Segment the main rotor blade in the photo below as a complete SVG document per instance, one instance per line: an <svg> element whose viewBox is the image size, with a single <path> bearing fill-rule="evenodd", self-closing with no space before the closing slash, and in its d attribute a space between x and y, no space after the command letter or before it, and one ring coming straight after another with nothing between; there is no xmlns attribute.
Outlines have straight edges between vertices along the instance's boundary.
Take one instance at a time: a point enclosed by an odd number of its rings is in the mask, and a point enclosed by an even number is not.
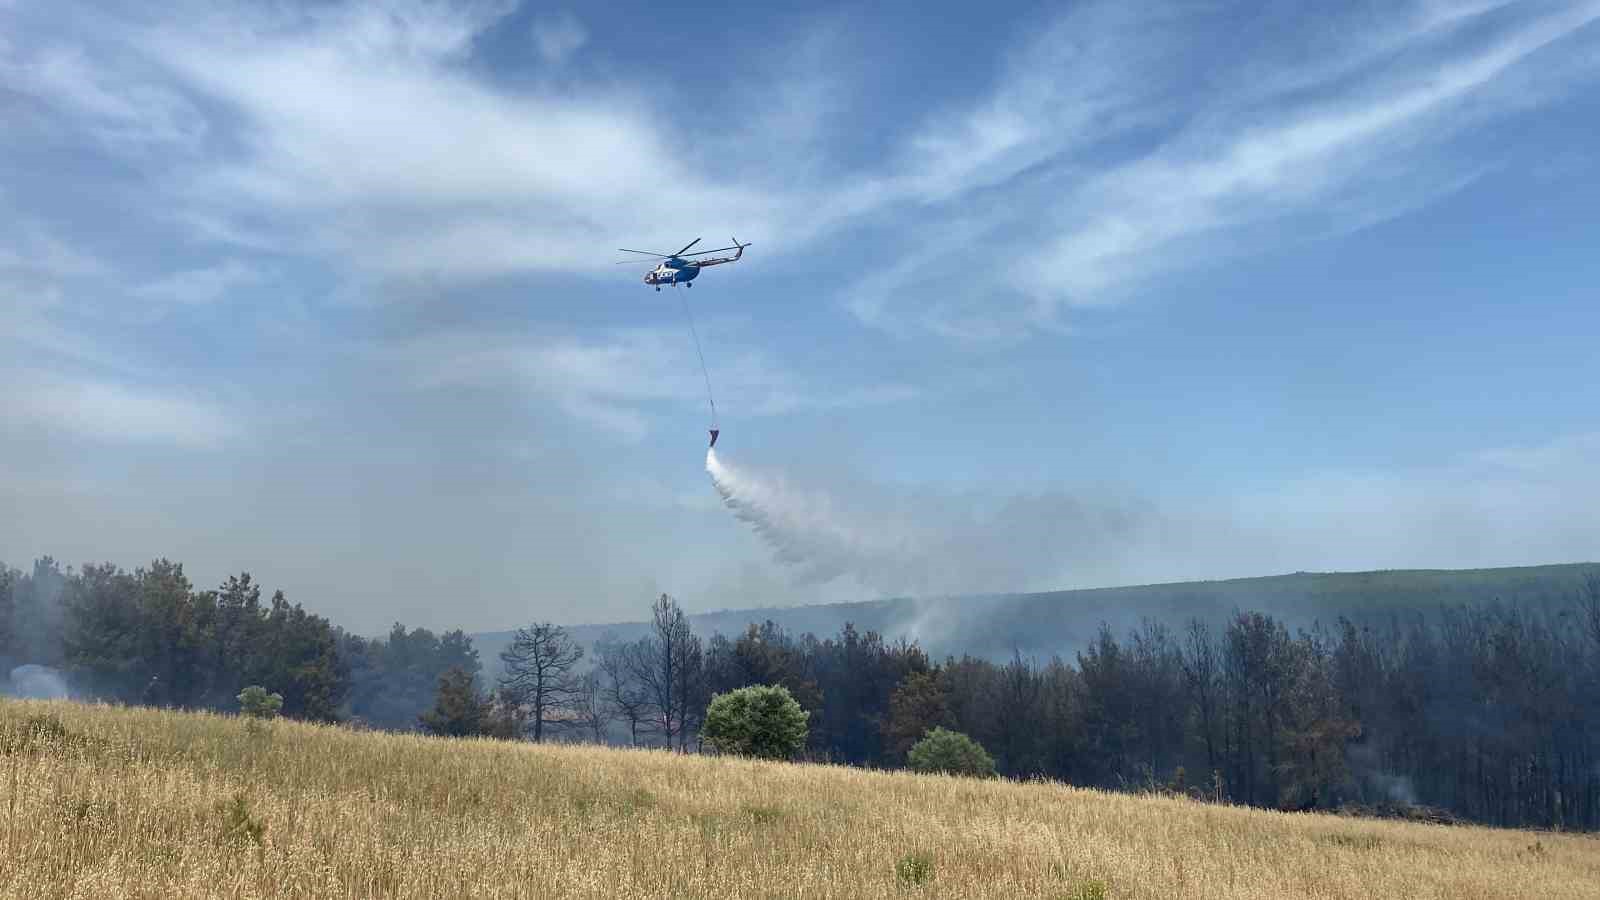
<svg viewBox="0 0 1600 900"><path fill-rule="evenodd" d="M644 251L632 250L625 248L618 248L623 252L630 252L637 253L665 258L670 258L673 254L666 254L649 251Z"/></svg>
<svg viewBox="0 0 1600 900"><path fill-rule="evenodd" d="M686 245L674 255L679 256L683 255L688 249L701 240L698 236L695 240Z"/></svg>
<svg viewBox="0 0 1600 900"><path fill-rule="evenodd" d="M738 249L738 247L732 246L713 250L699 251L687 254L679 254L679 256L686 256L703 255L713 253L722 252L727 250Z"/></svg>

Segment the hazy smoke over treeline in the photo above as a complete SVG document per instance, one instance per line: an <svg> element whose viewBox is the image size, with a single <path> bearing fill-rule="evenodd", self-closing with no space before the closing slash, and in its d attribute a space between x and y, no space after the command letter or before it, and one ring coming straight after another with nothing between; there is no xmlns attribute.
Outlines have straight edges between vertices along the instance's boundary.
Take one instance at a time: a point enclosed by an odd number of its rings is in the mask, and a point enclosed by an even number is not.
<svg viewBox="0 0 1600 900"><path fill-rule="evenodd" d="M269 685L284 698L283 713L296 718L361 722L384 728L409 729L433 698L440 675L455 666L476 674L480 664L470 639L460 629L440 635L395 624L386 638L370 639L349 633L275 592L267 597L247 573L230 577L215 589L196 588L178 564L159 559L130 573L110 564L63 569L53 558L43 557L28 573L0 564L0 674L0 694L38 698L83 697L138 704L236 711L238 693L248 684Z"/></svg>

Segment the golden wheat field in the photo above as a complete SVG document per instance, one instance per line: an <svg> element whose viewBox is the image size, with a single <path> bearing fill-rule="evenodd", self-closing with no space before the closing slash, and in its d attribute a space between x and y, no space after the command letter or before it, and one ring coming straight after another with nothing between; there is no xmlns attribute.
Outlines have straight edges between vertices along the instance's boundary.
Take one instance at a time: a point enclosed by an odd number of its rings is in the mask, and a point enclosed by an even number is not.
<svg viewBox="0 0 1600 900"><path fill-rule="evenodd" d="M18 898L202 897L664 897L1337 898L1594 898L1600 895L1600 842L1593 838L1254 811L1173 799L1125 796L1045 784L1021 784L577 746L549 746L380 734L280 721L263 728L234 717L33 701L0 701L5 823L0 895Z"/></svg>

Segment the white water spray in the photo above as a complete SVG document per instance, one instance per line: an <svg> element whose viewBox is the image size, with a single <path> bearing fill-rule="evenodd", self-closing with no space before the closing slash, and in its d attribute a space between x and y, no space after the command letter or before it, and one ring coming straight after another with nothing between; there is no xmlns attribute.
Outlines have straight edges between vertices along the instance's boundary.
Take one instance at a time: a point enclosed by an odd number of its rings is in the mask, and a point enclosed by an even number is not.
<svg viewBox="0 0 1600 900"><path fill-rule="evenodd" d="M722 500L738 519L747 523L772 547L780 561L797 569L803 582L824 582L846 574L855 574L870 583L881 580L888 570L903 570L914 561L915 546L904 533L898 535L892 527L863 528L838 501L828 495L794 488L778 476L755 474L726 465L713 450L708 450L706 467Z"/></svg>
<svg viewBox="0 0 1600 900"><path fill-rule="evenodd" d="M723 502L738 519L749 524L803 583L823 583L845 575L878 592L891 595L928 595L1053 588L1058 580L1088 558L1106 555L1109 542L1120 542L1130 524L1119 511L1089 508L1074 498L1058 495L1002 498L946 496L914 491L897 492L860 486L851 491L833 492L797 487L778 475L732 467L708 449L706 468Z"/></svg>

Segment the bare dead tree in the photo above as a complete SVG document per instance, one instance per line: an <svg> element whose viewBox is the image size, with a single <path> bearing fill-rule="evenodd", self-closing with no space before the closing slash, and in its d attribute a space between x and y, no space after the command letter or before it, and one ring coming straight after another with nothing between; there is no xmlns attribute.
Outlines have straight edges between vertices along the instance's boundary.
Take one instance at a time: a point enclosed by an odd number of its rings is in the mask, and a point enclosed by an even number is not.
<svg viewBox="0 0 1600 900"><path fill-rule="evenodd" d="M1213 773L1219 768L1216 741L1221 718L1221 685L1219 654L1209 626L1198 618L1191 618L1186 627L1186 644L1181 658L1185 684L1195 708L1207 755L1207 769Z"/></svg>
<svg viewBox="0 0 1600 900"><path fill-rule="evenodd" d="M637 747L640 725L648 714L648 696L643 686L634 675L635 664L630 658L638 652L638 644L596 644L597 661L596 670L600 676L603 701L609 710L628 724L631 744Z"/></svg>
<svg viewBox="0 0 1600 900"><path fill-rule="evenodd" d="M582 726L591 732L595 743L604 743L605 730L615 716L615 712L606 700L605 682L602 673L597 669L591 669L576 679L577 689L574 705L575 720Z"/></svg>
<svg viewBox="0 0 1600 900"><path fill-rule="evenodd" d="M651 729L662 735L668 748L676 737L682 750L686 748L689 726L697 717L696 701L699 696L703 666L700 640L690 630L687 615L668 595L664 594L652 605L652 633L635 644L627 657L631 676L640 686L646 701Z"/></svg>
<svg viewBox="0 0 1600 900"><path fill-rule="evenodd" d="M678 657L675 677L677 682L675 693L678 706L679 730L679 750L686 750L690 734L698 735L709 700L706 689L703 645L701 639L690 631L685 616L682 628L676 631L674 651Z"/></svg>
<svg viewBox="0 0 1600 900"><path fill-rule="evenodd" d="M518 629L511 645L499 655L506 668L499 681L502 688L516 703L528 709L527 721L535 742L542 741L546 727L563 727L573 725L580 689L572 670L583 655L583 649L573 642L562 627L545 622Z"/></svg>

